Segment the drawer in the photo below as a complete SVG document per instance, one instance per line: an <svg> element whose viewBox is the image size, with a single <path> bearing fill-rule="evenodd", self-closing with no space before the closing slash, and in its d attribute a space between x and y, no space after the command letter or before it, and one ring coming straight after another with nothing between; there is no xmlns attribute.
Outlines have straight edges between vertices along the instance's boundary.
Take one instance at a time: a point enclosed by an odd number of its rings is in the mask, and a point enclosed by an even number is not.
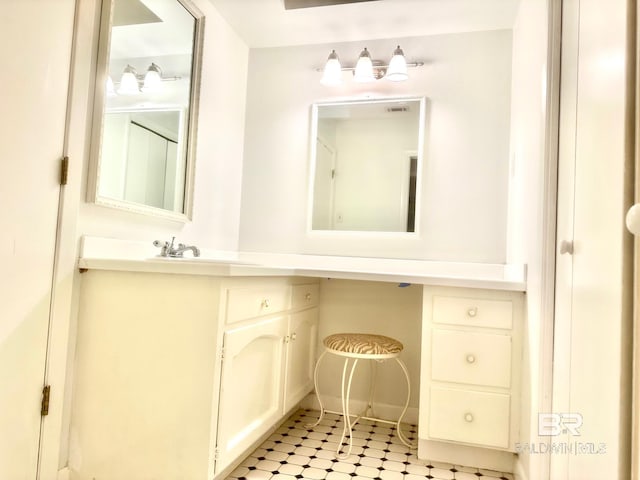
<svg viewBox="0 0 640 480"><path fill-rule="evenodd" d="M227 309L226 322L231 323L251 318L289 310L290 306L290 297L291 291L289 286L276 286L274 287L236 288L227 290Z"/></svg>
<svg viewBox="0 0 640 480"><path fill-rule="evenodd" d="M507 335L464 332L438 329L433 329L432 334L431 352L432 357L431 374L433 380L478 385L509 388L511 383L511 336Z"/></svg>
<svg viewBox="0 0 640 480"><path fill-rule="evenodd" d="M444 296L433 296L433 323L482 327L508 329L512 329L513 306L511 301L507 300L494 300Z"/></svg>
<svg viewBox="0 0 640 480"><path fill-rule="evenodd" d="M509 448L510 416L510 395L502 394L449 389L432 386L430 395L429 438L468 443L478 445L505 449Z"/></svg>
<svg viewBox="0 0 640 480"><path fill-rule="evenodd" d="M304 285L294 285L292 288L292 308L299 308L307 306L314 306L318 304L319 294L319 284L306 284Z"/></svg>

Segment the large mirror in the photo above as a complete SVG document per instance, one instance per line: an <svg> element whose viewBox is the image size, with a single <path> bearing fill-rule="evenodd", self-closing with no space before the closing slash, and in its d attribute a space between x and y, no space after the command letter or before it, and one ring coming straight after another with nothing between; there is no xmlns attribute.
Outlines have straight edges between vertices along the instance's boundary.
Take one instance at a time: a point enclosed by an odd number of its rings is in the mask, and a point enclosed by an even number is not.
<svg viewBox="0 0 640 480"><path fill-rule="evenodd" d="M104 205L183 220L191 219L196 124L203 17L188 0L104 0L103 5L97 71L93 145L93 169L90 179L89 200Z"/></svg>
<svg viewBox="0 0 640 480"><path fill-rule="evenodd" d="M418 213L424 129L424 98L404 98L316 104L312 105L312 118L310 200L310 230L390 232L414 233L418 231Z"/></svg>

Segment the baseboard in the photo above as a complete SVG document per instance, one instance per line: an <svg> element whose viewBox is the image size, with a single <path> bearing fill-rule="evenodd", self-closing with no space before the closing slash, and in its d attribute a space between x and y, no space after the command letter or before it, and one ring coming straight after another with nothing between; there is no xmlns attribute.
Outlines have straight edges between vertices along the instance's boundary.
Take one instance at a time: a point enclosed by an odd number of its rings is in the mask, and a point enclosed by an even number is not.
<svg viewBox="0 0 640 480"><path fill-rule="evenodd" d="M515 480L528 480L528 474L525 470L522 462L518 459L515 463L515 467L513 472Z"/></svg>
<svg viewBox="0 0 640 480"><path fill-rule="evenodd" d="M419 439L418 453L418 457L423 460L430 460L458 465L474 467L501 472L511 473L514 471L517 455L513 453L504 451L469 446L423 439Z"/></svg>
<svg viewBox="0 0 640 480"><path fill-rule="evenodd" d="M56 479L59 480L70 480L71 478L71 473L69 467L65 467L58 471Z"/></svg>
<svg viewBox="0 0 640 480"><path fill-rule="evenodd" d="M376 417L386 420L395 421L402 412L403 406L392 405L388 404L376 403L374 406L374 412ZM338 411L342 411L342 401L340 397L322 396L324 409ZM308 394L300 404L301 408L315 410L319 410L320 406L315 394ZM402 421L405 423L416 425L418 421L418 408L414 407L409 407ZM366 401L353 399L350 403L351 413L358 413L363 411L366 407Z"/></svg>

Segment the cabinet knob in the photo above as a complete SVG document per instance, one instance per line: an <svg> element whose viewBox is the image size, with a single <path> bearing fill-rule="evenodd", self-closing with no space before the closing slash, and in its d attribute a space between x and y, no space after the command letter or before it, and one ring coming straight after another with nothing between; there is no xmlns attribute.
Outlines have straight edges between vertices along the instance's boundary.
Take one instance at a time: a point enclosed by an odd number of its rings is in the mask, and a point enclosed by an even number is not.
<svg viewBox="0 0 640 480"><path fill-rule="evenodd" d="M471 354L470 354L466 356L466 362L470 364L471 364L475 363L476 359L475 355Z"/></svg>
<svg viewBox="0 0 640 480"><path fill-rule="evenodd" d="M476 317L478 312L478 308L476 307L472 307L467 310L467 315L470 317Z"/></svg>
<svg viewBox="0 0 640 480"><path fill-rule="evenodd" d="M474 421L474 417L472 413L465 413L464 418L465 421L469 423L473 422Z"/></svg>
<svg viewBox="0 0 640 480"><path fill-rule="evenodd" d="M311 293L306 293L305 298L305 300L310 301L312 297Z"/></svg>
<svg viewBox="0 0 640 480"><path fill-rule="evenodd" d="M269 299L264 299L262 302L261 306L264 308L269 308L270 304Z"/></svg>

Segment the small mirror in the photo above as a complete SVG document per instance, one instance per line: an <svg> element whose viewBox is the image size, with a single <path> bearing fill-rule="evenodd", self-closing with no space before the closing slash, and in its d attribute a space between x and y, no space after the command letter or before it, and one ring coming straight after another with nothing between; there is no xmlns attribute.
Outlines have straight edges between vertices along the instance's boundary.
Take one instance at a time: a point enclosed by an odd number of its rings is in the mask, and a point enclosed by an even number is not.
<svg viewBox="0 0 640 480"><path fill-rule="evenodd" d="M424 122L424 98L409 98L315 104L312 108L312 141L310 223L311 230L329 230L415 233L418 229L418 215Z"/></svg>
<svg viewBox="0 0 640 480"><path fill-rule="evenodd" d="M93 152L93 172L88 193L89 200L104 205L183 220L191 218L191 189L193 181L193 170L203 17L187 0L104 0L97 70Z"/></svg>

